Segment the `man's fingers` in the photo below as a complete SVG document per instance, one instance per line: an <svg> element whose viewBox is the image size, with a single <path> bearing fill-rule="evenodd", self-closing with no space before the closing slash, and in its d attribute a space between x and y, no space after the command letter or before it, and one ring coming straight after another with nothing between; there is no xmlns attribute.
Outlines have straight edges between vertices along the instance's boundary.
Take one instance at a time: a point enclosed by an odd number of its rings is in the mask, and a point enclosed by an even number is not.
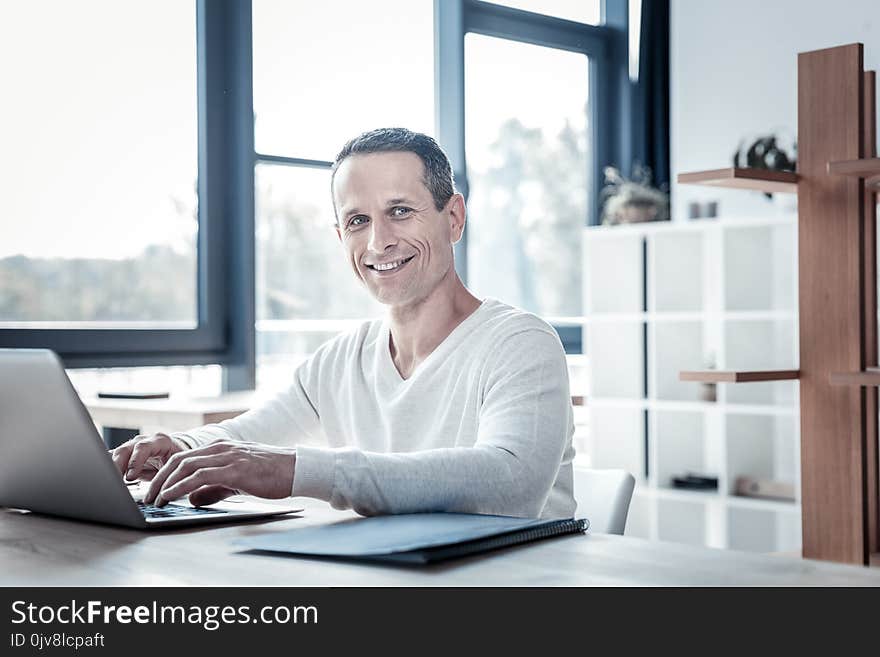
<svg viewBox="0 0 880 657"><path fill-rule="evenodd" d="M140 441L135 444L130 458L126 475L130 480L134 479L138 477L150 458L167 452L169 445L163 443L163 434L158 434L152 438L146 438Z"/></svg>
<svg viewBox="0 0 880 657"><path fill-rule="evenodd" d="M112 452L111 457L119 472L124 475L129 465L130 458L135 442L140 437L136 437L135 439L130 440L115 448Z"/></svg>
<svg viewBox="0 0 880 657"><path fill-rule="evenodd" d="M190 494L188 500L194 506L208 506L240 492L227 486L214 484L201 487Z"/></svg>
<svg viewBox="0 0 880 657"><path fill-rule="evenodd" d="M156 498L165 481L178 466L180 462L184 457L182 452L172 455L153 477L143 499L145 503L152 504Z"/></svg>
<svg viewBox="0 0 880 657"><path fill-rule="evenodd" d="M144 502L149 504L154 502L169 476L179 467L181 462L187 458L193 458L225 451L228 447L221 443L214 443L197 449L184 452L178 452L171 456L166 462L158 471L152 479L147 491L144 496Z"/></svg>
<svg viewBox="0 0 880 657"><path fill-rule="evenodd" d="M157 506L162 506L169 501L174 500L189 494L204 486L215 485L227 485L234 487L234 480L235 468L227 465L220 467L211 467L198 469L192 474L167 488L163 487L155 502Z"/></svg>
<svg viewBox="0 0 880 657"><path fill-rule="evenodd" d="M179 481L191 475L199 469L211 467L218 467L229 464L231 454L228 452L201 455L191 455L181 460L178 466L165 480L162 486L162 490L168 489Z"/></svg>

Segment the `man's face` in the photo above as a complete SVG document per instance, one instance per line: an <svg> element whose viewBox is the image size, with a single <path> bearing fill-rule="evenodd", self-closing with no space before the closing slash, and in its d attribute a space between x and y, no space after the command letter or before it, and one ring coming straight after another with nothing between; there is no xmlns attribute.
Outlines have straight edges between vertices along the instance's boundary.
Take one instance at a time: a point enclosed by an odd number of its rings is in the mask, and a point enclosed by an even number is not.
<svg viewBox="0 0 880 657"><path fill-rule="evenodd" d="M460 238L464 223L464 205L461 195L454 195L443 210L437 211L431 194L424 183L424 165L416 154L407 151L354 155L344 160L337 170L333 187L334 202L337 210L339 236L355 274L379 302L396 307L421 302L453 271L452 244Z"/></svg>

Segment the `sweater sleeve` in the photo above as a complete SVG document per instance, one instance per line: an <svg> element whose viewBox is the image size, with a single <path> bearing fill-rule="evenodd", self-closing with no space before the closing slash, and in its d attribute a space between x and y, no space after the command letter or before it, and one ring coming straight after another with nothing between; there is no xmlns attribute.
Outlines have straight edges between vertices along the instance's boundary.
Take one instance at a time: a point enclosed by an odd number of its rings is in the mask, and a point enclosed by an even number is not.
<svg viewBox="0 0 880 657"><path fill-rule="evenodd" d="M199 447L218 440L230 440L281 445L295 445L299 443L316 442L320 440L320 422L317 410L318 380L325 349L320 349L295 370L292 384L286 389L256 408L250 410L237 417L186 431L172 434L191 448Z"/></svg>
<svg viewBox="0 0 880 657"><path fill-rule="evenodd" d="M321 498L337 509L351 508L364 515L437 511L477 513L539 518L544 508L574 430L565 355L557 335L549 330L534 328L515 333L496 345L487 361L476 441L473 446L432 449L405 453L374 453L351 448L332 449L314 446L298 446L293 495Z"/></svg>

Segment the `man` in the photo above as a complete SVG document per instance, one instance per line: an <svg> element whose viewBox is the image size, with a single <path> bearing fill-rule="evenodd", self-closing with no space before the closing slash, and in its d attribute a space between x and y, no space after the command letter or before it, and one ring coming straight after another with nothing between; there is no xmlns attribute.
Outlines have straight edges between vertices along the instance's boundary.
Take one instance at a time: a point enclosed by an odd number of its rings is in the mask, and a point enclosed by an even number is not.
<svg viewBox="0 0 880 657"><path fill-rule="evenodd" d="M571 517L576 509L572 491L573 423L565 355L555 330L541 319L493 299L479 300L466 289L454 269L453 250L465 227L465 202L455 190L449 160L431 137L401 129L382 129L366 133L348 142L335 160L331 185L337 234L355 275L378 301L388 306L388 318L366 322L354 331L327 342L294 372L292 386L264 406L227 421L178 434L138 437L113 451L114 462L129 479L153 476L148 460L162 464L153 477L144 501L161 505L187 494L194 505L209 505L239 491L269 498L308 496L365 514L449 511L532 517Z"/></svg>

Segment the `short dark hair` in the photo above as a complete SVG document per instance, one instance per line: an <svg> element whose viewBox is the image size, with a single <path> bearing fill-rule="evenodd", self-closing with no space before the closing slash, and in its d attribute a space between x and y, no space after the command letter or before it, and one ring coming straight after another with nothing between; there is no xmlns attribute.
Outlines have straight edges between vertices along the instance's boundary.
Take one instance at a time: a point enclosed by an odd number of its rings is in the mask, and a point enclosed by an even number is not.
<svg viewBox="0 0 880 657"><path fill-rule="evenodd" d="M345 159L352 155L388 152L412 152L420 158L424 166L424 184L431 194L437 211L442 210L456 191L450 162L444 151L432 137L403 128L381 128L366 132L348 141L336 157L332 166L331 191L337 169Z"/></svg>

